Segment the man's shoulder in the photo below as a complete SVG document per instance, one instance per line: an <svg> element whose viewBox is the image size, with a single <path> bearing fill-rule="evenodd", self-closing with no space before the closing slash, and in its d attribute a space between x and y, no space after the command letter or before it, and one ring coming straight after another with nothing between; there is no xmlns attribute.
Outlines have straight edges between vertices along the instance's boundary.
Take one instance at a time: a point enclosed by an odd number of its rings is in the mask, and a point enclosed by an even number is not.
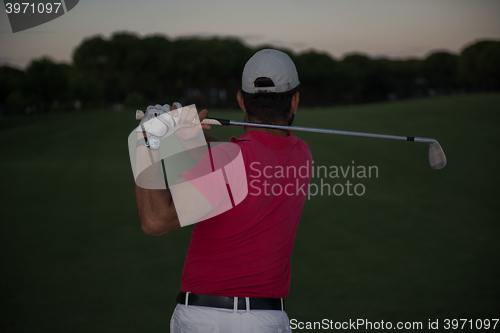
<svg viewBox="0 0 500 333"><path fill-rule="evenodd" d="M310 151L310 149L307 143L303 140L297 137L296 136L297 144L298 144L302 146L303 147L308 148L306 149Z"/></svg>
<svg viewBox="0 0 500 333"><path fill-rule="evenodd" d="M306 155L307 155L308 159L311 160L312 160L312 155L311 150L307 143L303 140L297 137L294 138L296 138L296 142L294 146L297 150L298 149L302 150L302 153Z"/></svg>

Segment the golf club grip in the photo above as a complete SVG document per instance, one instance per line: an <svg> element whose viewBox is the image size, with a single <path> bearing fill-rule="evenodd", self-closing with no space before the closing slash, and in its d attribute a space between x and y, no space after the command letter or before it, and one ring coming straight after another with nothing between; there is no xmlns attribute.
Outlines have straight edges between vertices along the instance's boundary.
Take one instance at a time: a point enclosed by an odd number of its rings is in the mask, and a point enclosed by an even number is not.
<svg viewBox="0 0 500 333"><path fill-rule="evenodd" d="M230 120L225 119L213 118L205 118L201 123L201 124L208 125L218 125L229 126L230 124Z"/></svg>

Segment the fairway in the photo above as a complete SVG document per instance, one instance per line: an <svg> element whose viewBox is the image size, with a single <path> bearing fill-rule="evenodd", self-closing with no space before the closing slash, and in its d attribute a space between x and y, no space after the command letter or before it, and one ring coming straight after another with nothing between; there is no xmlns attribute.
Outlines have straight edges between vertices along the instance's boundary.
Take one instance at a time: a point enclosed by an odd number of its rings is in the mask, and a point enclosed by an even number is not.
<svg viewBox="0 0 500 333"><path fill-rule="evenodd" d="M364 195L311 195L305 205L292 256L292 279L290 293L286 301L288 316L299 321L320 321L325 318L336 321L363 319L374 321L421 321L426 331L428 320L500 318L500 259L498 191L500 157L499 153L500 97L499 93L432 98L365 105L314 109L299 108L294 125L374 133L435 138L439 141L448 159L448 165L442 170L431 170L427 157L428 145L424 143L306 133L294 133L310 146L315 166L337 167L376 166L378 177L314 178L312 184L362 183ZM45 116L0 119L1 217L1 299L0 332L166 332L179 290L183 264L193 225L160 237L147 236L141 230L134 202L134 183L128 155L127 137L137 123L134 119L135 110L95 110ZM222 139L242 134L242 127L213 127L209 134ZM242 112L209 109L210 116L242 121Z"/></svg>

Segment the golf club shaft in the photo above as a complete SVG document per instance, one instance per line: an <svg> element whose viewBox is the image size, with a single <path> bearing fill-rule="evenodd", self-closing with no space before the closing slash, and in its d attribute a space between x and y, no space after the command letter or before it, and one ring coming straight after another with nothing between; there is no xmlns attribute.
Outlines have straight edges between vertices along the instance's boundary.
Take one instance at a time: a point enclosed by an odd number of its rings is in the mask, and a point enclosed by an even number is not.
<svg viewBox="0 0 500 333"><path fill-rule="evenodd" d="M390 139L397 140L421 142L432 143L437 141L431 138L412 137L378 134L346 131L327 129L312 128L306 127L290 126L276 125L253 123L241 122L230 120L214 118L207 118L201 122L204 124L217 125L234 126L255 127L264 128L268 128L285 130L317 133L332 134L352 136L366 137Z"/></svg>

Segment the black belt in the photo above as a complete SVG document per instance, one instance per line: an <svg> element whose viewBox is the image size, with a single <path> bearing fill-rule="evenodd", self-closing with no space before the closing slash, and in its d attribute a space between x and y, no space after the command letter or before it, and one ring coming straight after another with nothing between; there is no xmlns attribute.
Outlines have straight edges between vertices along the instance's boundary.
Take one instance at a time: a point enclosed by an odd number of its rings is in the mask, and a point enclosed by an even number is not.
<svg viewBox="0 0 500 333"><path fill-rule="evenodd" d="M230 297L209 295L202 295L189 293L187 304L188 305L202 306L209 307L230 309L234 309L234 297ZM284 311L284 299L278 298L249 298L250 310L280 310ZM246 298L238 298L238 310L246 310ZM177 298L177 303L186 304L186 293L180 292Z"/></svg>

